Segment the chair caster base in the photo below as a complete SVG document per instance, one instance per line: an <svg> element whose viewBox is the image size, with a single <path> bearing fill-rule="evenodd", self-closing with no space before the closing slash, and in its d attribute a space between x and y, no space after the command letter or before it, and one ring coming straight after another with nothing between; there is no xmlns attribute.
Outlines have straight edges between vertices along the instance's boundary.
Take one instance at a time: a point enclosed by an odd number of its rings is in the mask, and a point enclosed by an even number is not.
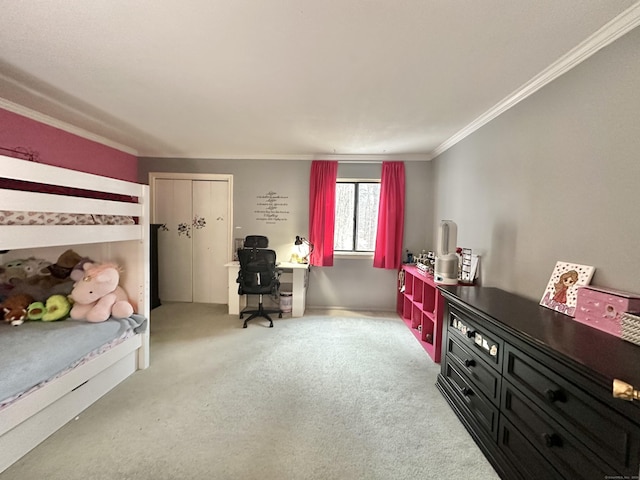
<svg viewBox="0 0 640 480"><path fill-rule="evenodd" d="M260 302L257 310L252 310L244 311L239 313L239 318L243 319L244 314L248 314L250 316L244 320L243 328L247 328L247 323L255 318L263 318L269 321L269 328L273 328L273 321L269 314L273 314L278 313L278 317L282 319L282 311L276 310L265 310Z"/></svg>

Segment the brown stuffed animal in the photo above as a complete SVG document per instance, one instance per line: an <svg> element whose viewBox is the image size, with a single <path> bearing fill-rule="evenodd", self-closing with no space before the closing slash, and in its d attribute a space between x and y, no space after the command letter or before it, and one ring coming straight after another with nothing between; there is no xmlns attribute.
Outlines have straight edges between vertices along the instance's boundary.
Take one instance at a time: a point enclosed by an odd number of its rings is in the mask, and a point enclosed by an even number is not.
<svg viewBox="0 0 640 480"><path fill-rule="evenodd" d="M0 305L4 312L4 318L5 322L15 326L21 325L26 317L28 306L35 300L29 294L14 294L3 301Z"/></svg>
<svg viewBox="0 0 640 480"><path fill-rule="evenodd" d="M68 279L72 270L82 259L82 257L72 249L68 249L60 255L57 262L47 267L50 273L55 277L61 279Z"/></svg>

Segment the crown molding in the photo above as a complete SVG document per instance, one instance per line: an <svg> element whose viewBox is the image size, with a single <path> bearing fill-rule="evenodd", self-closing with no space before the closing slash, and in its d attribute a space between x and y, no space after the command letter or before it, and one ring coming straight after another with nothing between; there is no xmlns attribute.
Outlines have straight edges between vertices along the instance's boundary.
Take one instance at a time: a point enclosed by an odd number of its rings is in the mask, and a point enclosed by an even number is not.
<svg viewBox="0 0 640 480"><path fill-rule="evenodd" d="M430 155L430 159L435 158L486 124L573 68L625 34L640 25L640 2L639 1L614 18L589 37L507 97L438 146Z"/></svg>
<svg viewBox="0 0 640 480"><path fill-rule="evenodd" d="M4 109L36 121L78 136L132 155L137 156L138 152L136 150L85 130L63 121L54 118L47 115L4 99L0 97L0 108Z"/></svg>
<svg viewBox="0 0 640 480"><path fill-rule="evenodd" d="M431 159L431 157L428 153L416 154L399 154L395 155L391 154L365 154L361 155L355 154L338 154L324 155L316 154L314 160L335 160L347 163L356 163L360 161L371 162L394 161L427 161Z"/></svg>

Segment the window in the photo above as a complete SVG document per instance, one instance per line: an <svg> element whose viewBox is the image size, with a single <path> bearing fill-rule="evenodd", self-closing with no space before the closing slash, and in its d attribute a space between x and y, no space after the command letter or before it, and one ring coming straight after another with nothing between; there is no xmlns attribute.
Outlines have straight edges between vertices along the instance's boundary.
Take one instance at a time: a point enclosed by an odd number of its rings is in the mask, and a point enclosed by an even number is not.
<svg viewBox="0 0 640 480"><path fill-rule="evenodd" d="M334 250L352 252L373 252L375 247L380 189L380 183L376 181L343 181L339 180L336 185L335 229L334 234Z"/></svg>

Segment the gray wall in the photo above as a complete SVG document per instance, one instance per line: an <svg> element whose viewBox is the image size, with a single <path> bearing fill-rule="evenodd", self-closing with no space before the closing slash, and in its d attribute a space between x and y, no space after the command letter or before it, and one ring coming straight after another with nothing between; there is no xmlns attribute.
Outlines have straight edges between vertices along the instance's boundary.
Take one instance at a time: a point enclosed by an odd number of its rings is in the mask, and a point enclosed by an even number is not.
<svg viewBox="0 0 640 480"><path fill-rule="evenodd" d="M482 254L482 284L499 287L536 300L540 299L556 261L560 260L596 266L596 272L591 284L640 292L640 257L638 249L640 234L640 29L635 29L459 143L434 160L436 189L435 219L453 219L458 225L458 245L472 248Z"/></svg>
<svg viewBox="0 0 640 480"><path fill-rule="evenodd" d="M292 245L296 235L308 236L308 203L310 161L233 160L185 159L139 158L139 182L148 183L148 172L175 172L231 174L234 182L234 236L239 238L251 234L264 234L270 238L270 247L276 251L279 260L289 260ZM308 307L324 307L372 310L394 310L396 301L396 271L372 268L372 259L352 259L336 258L333 267L312 267L307 302ZM407 195L405 236L406 248L416 251L431 247L427 244L432 235L430 227L433 223L432 209L433 193L432 162L406 162ZM280 218L286 218L275 225L267 224L256 211L258 201L257 197L270 191L286 198L287 206ZM381 164L358 163L354 164L339 164L339 176L346 178L380 178Z"/></svg>
<svg viewBox="0 0 640 480"><path fill-rule="evenodd" d="M405 246L415 252L435 248L437 225L440 219L453 219L458 225L458 245L471 248L482 256L480 283L512 291L536 300L541 297L555 263L559 260L596 266L593 284L640 293L640 258L637 247L640 231L638 191L640 184L640 29L635 29L430 162L407 162L407 193ZM254 233L267 235L281 260L289 257L289 247L296 235L308 235L308 190L310 161L139 159L139 180L147 183L149 171L233 174L234 178L234 225L237 238ZM370 259L336 259L334 267L312 268L308 297L308 306L385 310L394 310L396 272L372 268ZM256 219L257 195L270 191L287 197L288 219L273 226ZM366 179L379 174L380 164L340 164L339 176Z"/></svg>

